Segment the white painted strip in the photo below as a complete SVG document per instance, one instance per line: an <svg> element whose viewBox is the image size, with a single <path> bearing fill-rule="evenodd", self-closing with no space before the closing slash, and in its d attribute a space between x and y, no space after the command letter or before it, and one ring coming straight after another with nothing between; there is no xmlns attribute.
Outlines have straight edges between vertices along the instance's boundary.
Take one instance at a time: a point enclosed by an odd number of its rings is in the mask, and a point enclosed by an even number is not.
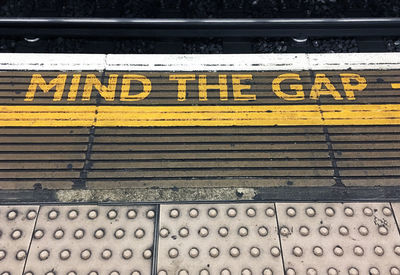
<svg viewBox="0 0 400 275"><path fill-rule="evenodd" d="M47 70L66 71L83 71L88 70L101 71L105 69L112 71L225 71L290 71L313 70L381 70L400 69L400 53L337 53L315 54L247 54L205 55L147 55L83 54L32 54L0 53L0 70L28 70L43 71Z"/></svg>
<svg viewBox="0 0 400 275"><path fill-rule="evenodd" d="M400 53L327 53L323 54L254 54L200 55L112 55L114 54L107 55L107 70L140 71L218 71L224 70L235 71L289 71L312 70L345 70L349 69L360 70L378 69L379 70L400 69Z"/></svg>
<svg viewBox="0 0 400 275"><path fill-rule="evenodd" d="M43 71L47 70L66 71L83 71L87 70L94 71L100 71L104 70L106 62L106 54L39 54L17 53L0 53L0 70L28 70Z"/></svg>
<svg viewBox="0 0 400 275"><path fill-rule="evenodd" d="M219 71L223 70L236 71L253 71L276 70L308 70L308 65L307 56L304 54L221 54L214 54L178 55L117 55L111 54L107 56L107 70L119 70L166 71Z"/></svg>
<svg viewBox="0 0 400 275"><path fill-rule="evenodd" d="M356 70L383 70L400 69L400 53L328 53L326 54L308 54L309 60L309 69L316 70L345 70L349 69Z"/></svg>

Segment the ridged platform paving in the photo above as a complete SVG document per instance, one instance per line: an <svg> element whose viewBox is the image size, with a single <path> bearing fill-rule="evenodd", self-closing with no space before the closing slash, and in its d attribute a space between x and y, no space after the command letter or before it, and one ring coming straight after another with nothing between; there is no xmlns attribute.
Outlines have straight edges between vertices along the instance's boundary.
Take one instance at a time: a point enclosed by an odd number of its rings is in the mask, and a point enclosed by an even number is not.
<svg viewBox="0 0 400 275"><path fill-rule="evenodd" d="M217 203L185 204L67 205L55 204L49 205L17 205L0 207L0 274L5 275L101 274L122 275L157 274L161 275L214 274L229 275L270 274L350 274L386 274L395 275L400 274L400 237L399 230L400 204L387 202L355 203L293 203L289 202L269 203Z"/></svg>

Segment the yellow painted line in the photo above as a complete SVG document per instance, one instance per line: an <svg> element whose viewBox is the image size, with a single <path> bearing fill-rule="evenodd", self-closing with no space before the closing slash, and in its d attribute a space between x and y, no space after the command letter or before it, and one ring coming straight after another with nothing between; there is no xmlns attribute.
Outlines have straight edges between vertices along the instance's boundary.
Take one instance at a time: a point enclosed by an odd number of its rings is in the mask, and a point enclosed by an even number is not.
<svg viewBox="0 0 400 275"><path fill-rule="evenodd" d="M393 89L400 89L400 83L392 83L391 85Z"/></svg>
<svg viewBox="0 0 400 275"><path fill-rule="evenodd" d="M47 126L48 127L60 127L75 126L90 127L94 125L96 110L97 106L0 106L0 126L10 126L33 127Z"/></svg>
<svg viewBox="0 0 400 275"><path fill-rule="evenodd" d="M376 104L372 105L301 105L225 106L93 106L89 105L81 106L0 106L0 127L8 126L41 127L60 127L75 126L88 127L92 126L113 127L154 127L161 126L165 127L180 126L261 126L330 125L383 125L400 124L400 104Z"/></svg>

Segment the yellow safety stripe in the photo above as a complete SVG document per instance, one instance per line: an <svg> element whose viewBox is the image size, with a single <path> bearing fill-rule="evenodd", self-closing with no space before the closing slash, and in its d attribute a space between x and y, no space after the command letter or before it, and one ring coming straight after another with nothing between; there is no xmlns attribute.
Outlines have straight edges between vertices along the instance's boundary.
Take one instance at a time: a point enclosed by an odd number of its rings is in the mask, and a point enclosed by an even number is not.
<svg viewBox="0 0 400 275"><path fill-rule="evenodd" d="M43 127L60 127L75 126L88 127L92 126L111 127L155 127L192 126L259 126L334 125L383 125L400 124L400 104L375 104L371 105L290 105L234 106L90 106L0 106L0 126Z"/></svg>

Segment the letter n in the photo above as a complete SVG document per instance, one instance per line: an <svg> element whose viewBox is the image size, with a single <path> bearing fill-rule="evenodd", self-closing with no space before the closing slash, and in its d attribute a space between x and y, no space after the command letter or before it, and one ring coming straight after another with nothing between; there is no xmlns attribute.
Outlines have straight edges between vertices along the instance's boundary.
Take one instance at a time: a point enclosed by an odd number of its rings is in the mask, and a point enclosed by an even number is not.
<svg viewBox="0 0 400 275"><path fill-rule="evenodd" d="M115 97L115 93L117 80L118 76L117 74L111 74L109 75L108 86L106 86L102 85L99 79L93 74L88 74L86 77L82 99L83 101L87 101L90 100L93 87L94 86L95 88L106 101L113 101Z"/></svg>

